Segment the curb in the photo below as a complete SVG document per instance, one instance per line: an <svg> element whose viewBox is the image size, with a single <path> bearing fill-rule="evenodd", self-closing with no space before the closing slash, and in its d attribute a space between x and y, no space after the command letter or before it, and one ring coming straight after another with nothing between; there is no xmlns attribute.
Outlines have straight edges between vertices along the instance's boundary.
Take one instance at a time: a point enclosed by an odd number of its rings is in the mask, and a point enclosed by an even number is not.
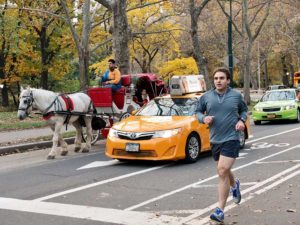
<svg viewBox="0 0 300 225"><path fill-rule="evenodd" d="M5 154L9 154L13 153L22 152L32 149L38 149L47 148L52 146L52 141L40 141L42 142L27 143L15 145L12 145L0 147L0 155ZM64 140L69 144L73 144L75 139L76 138L72 137L70 138L65 138Z"/></svg>

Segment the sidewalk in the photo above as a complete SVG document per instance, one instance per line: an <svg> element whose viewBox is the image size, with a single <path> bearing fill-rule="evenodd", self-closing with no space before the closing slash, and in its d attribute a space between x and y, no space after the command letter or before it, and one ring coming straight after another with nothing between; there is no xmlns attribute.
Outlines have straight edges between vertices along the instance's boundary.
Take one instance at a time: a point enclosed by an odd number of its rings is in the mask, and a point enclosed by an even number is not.
<svg viewBox="0 0 300 225"><path fill-rule="evenodd" d="M54 135L53 134L52 129L51 131L50 127L43 127L45 128L40 128L28 129L20 130L4 131L0 131L0 144L2 144L9 143L7 144L14 143L18 143L23 140L33 139L41 137L50 136ZM68 126L68 130L66 131L64 126L62 129L62 133L72 131L73 131L76 129L72 126Z"/></svg>
<svg viewBox="0 0 300 225"><path fill-rule="evenodd" d="M53 133L50 127L45 127L43 128L39 128L19 130L5 131L1 131L0 134L0 154L5 154L14 152L23 151L28 149L39 148L51 147L52 143L52 140L42 141L42 138L47 136L52 137ZM76 130L73 126L69 126L67 131L63 127L62 132L62 133ZM73 138L67 138L65 139L68 143L75 139Z"/></svg>

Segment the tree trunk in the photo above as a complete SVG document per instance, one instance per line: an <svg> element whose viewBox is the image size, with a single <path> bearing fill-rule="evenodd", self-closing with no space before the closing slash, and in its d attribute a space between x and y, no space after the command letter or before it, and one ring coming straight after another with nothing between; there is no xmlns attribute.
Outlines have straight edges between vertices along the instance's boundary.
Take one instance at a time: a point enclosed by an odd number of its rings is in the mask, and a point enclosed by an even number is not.
<svg viewBox="0 0 300 225"><path fill-rule="evenodd" d="M87 90L89 86L89 78L88 74L89 70L88 71L89 63L89 52L83 52L85 51L81 49L81 51L79 53L79 70L80 90L83 91Z"/></svg>
<svg viewBox="0 0 300 225"><path fill-rule="evenodd" d="M191 24L191 32L190 30L193 47L193 58L195 59L198 69L199 73L203 75L208 88L211 88L211 84L208 76L207 69L206 61L203 59L202 54L200 40L198 36L198 20L200 13L201 12L197 11L194 5L194 1L190 1L190 5L189 10L190 8Z"/></svg>
<svg viewBox="0 0 300 225"><path fill-rule="evenodd" d="M244 88L243 86L244 99L247 105L250 105L250 100L251 102L250 95L250 84L251 66L252 48L252 43L249 39L246 44L245 51L245 62L243 74L244 74Z"/></svg>
<svg viewBox="0 0 300 225"><path fill-rule="evenodd" d="M4 107L8 107L9 105L8 90L6 83L4 81L3 86L3 87L1 91L2 97L2 106Z"/></svg>
<svg viewBox="0 0 300 225"><path fill-rule="evenodd" d="M130 31L127 18L126 12L127 0L119 0L114 2L112 6L113 14L113 49L115 58L120 70L121 74L128 74L130 69L129 56L129 51L128 44L130 35Z"/></svg>
<svg viewBox="0 0 300 225"><path fill-rule="evenodd" d="M289 86L288 76L287 75L288 71L286 61L286 55L282 55L281 57L282 67L282 84L286 86Z"/></svg>
<svg viewBox="0 0 300 225"><path fill-rule="evenodd" d="M79 51L79 62L80 82L80 90L83 91L87 90L89 86L89 62L90 58L89 45L89 40L91 28L90 15L90 0L86 0L84 3L83 8L83 28L81 38L81 46L80 44L81 49Z"/></svg>
<svg viewBox="0 0 300 225"><path fill-rule="evenodd" d="M267 56L264 63L264 86L266 89L269 85L269 81L268 70Z"/></svg>
<svg viewBox="0 0 300 225"><path fill-rule="evenodd" d="M5 107L9 106L8 89L5 81L3 84L3 88L1 90L2 106ZM1 53L0 56L0 79L5 79L5 58L3 53Z"/></svg>

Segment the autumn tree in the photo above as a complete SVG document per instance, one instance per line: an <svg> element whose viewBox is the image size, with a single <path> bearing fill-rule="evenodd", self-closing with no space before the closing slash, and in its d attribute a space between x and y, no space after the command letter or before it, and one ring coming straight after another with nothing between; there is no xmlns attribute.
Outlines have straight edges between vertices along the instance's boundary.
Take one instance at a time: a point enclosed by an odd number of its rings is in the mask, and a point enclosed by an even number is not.
<svg viewBox="0 0 300 225"><path fill-rule="evenodd" d="M9 106L9 86L11 82L14 82L15 77L14 75L17 58L16 51L16 47L18 39L17 34L18 26L19 28L18 14L17 10L9 10L9 1L5 0L0 2L1 6L0 11L0 29L1 33L0 40L0 82L3 86L1 90L2 104L3 107Z"/></svg>
<svg viewBox="0 0 300 225"><path fill-rule="evenodd" d="M178 42L182 28L179 27L177 19L175 19L173 9L170 3L166 2L162 2L161 4L154 4L147 7L134 9L128 12L128 18L130 25L132 28L132 36L130 44L130 53L131 57L138 65L143 73L153 72L154 61L160 61L156 64L160 65L161 61L171 59L167 55L173 56L180 55ZM156 1L147 1L150 3Z"/></svg>
<svg viewBox="0 0 300 225"><path fill-rule="evenodd" d="M112 32L113 46L114 55L119 67L122 74L128 74L130 68L129 59L129 49L128 45L130 37L131 36L126 13L127 4L127 0L94 0L96 1L112 12L113 22L111 32Z"/></svg>
<svg viewBox="0 0 300 225"><path fill-rule="evenodd" d="M242 60L243 66L242 65L243 82L243 86L244 99L249 106L250 102L250 88L251 72L252 54L252 50L255 39L256 40L262 29L264 24L268 18L272 0L256 1L240 0L235 2L235 13L241 13L241 17L240 24L233 20L233 24L236 32L241 36L243 45L243 56ZM224 4L226 4L226 1L217 0L225 15L230 16L226 10Z"/></svg>
<svg viewBox="0 0 300 225"><path fill-rule="evenodd" d="M206 82L209 86L210 83L208 75L207 64L208 63L204 57L203 56L203 51L204 51L201 45L200 37L198 31L198 26L199 18L203 10L210 0L194 1L196 0L189 0L189 11L191 22L191 27L190 31L193 47L193 57L197 63L198 69L199 70L202 75L203 73Z"/></svg>
<svg viewBox="0 0 300 225"><path fill-rule="evenodd" d="M55 57L60 53L62 47L59 41L59 37L62 36L63 31L64 27L64 20L59 19L57 15L62 11L62 7L56 2L51 1L47 1L39 2L41 1L26 0L18 3L22 13L22 21L23 26L37 34L37 40L36 47L40 52L40 63L41 67L40 78L40 86L44 89L48 89L49 69L54 66L52 62ZM29 10L22 10L24 6ZM48 11L52 13L44 13ZM32 9L39 9L35 10Z"/></svg>

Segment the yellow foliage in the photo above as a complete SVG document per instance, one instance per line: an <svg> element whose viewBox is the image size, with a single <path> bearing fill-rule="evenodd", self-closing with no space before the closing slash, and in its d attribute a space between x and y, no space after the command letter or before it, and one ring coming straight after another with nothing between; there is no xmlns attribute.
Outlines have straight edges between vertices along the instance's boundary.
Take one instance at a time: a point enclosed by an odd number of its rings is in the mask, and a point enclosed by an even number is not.
<svg viewBox="0 0 300 225"><path fill-rule="evenodd" d="M89 66L89 68L90 70L95 72L95 73L98 77L103 75L106 70L108 69L108 60L113 57L112 56L108 56L101 61L93 64Z"/></svg>
<svg viewBox="0 0 300 225"><path fill-rule="evenodd" d="M181 75L196 74L200 73L198 71L197 65L195 61L192 57L188 57L190 58L178 58L174 60L164 63L159 70L159 74L164 78L175 75Z"/></svg>

